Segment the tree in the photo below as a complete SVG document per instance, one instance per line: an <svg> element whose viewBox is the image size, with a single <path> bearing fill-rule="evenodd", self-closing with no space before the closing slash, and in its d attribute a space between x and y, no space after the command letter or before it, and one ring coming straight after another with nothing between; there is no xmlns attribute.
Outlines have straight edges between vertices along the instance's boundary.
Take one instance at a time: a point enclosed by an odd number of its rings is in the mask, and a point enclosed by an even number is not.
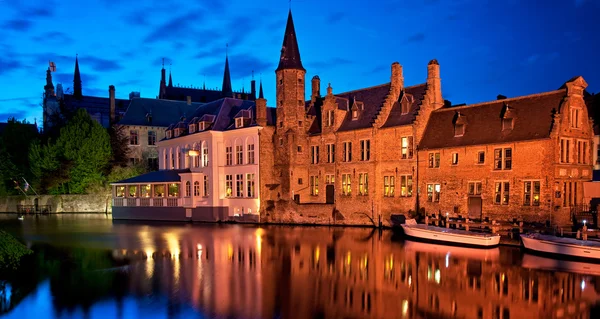
<svg viewBox="0 0 600 319"><path fill-rule="evenodd" d="M129 164L129 154L130 150L128 144L129 146L129 138L125 131L125 127L120 125L112 125L108 130L110 137L110 141L111 145L112 153L111 165L124 167Z"/></svg>
<svg viewBox="0 0 600 319"><path fill-rule="evenodd" d="M32 173L40 177L42 188L51 193L83 194L91 187L103 186L110 169L109 163L112 155L110 137L107 131L98 122L94 121L84 109L79 109L61 130L54 144L50 139L45 145L35 144L30 148L29 156L31 162L36 164L31 166Z"/></svg>
<svg viewBox="0 0 600 319"><path fill-rule="evenodd" d="M31 124L25 120L19 121L14 118L10 118L4 126L0 138L0 168L1 182L4 187L0 187L0 193L6 195L20 193L15 189L14 180L23 185L23 178L32 183L32 175L30 169L30 163L28 154L30 145L39 139L39 133L35 124Z"/></svg>

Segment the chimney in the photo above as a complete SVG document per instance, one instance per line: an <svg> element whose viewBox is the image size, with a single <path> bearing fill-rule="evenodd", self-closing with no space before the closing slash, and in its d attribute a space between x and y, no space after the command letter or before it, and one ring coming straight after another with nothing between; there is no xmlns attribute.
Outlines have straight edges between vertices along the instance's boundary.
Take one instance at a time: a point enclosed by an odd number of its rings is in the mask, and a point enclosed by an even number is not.
<svg viewBox="0 0 600 319"><path fill-rule="evenodd" d="M253 78L253 80L251 80L251 87L250 100L256 100L256 82Z"/></svg>
<svg viewBox="0 0 600 319"><path fill-rule="evenodd" d="M263 127L267 125L267 108L266 103L267 103L266 99L262 98L257 98L255 104L256 102L256 121L258 125L263 126Z"/></svg>
<svg viewBox="0 0 600 319"><path fill-rule="evenodd" d="M192 101L191 96L187 96L186 99L187 97L187 105L191 105Z"/></svg>
<svg viewBox="0 0 600 319"><path fill-rule="evenodd" d="M116 104L115 95L115 86L110 84L109 89L109 102L110 108L109 112L110 124L111 125L115 123Z"/></svg>
<svg viewBox="0 0 600 319"><path fill-rule="evenodd" d="M311 101L314 102L315 102L317 98L320 98L320 79L318 75L315 75L312 79L312 86Z"/></svg>
<svg viewBox="0 0 600 319"><path fill-rule="evenodd" d="M404 86L403 69L401 65L397 62L393 62L391 66L391 87L395 93L395 94L399 94L402 90Z"/></svg>
<svg viewBox="0 0 600 319"><path fill-rule="evenodd" d="M333 95L332 90L331 83L328 83L327 91L327 95L329 96Z"/></svg>
<svg viewBox="0 0 600 319"><path fill-rule="evenodd" d="M508 98L505 96L500 94L498 95L497 96L497 100L502 100Z"/></svg>
<svg viewBox="0 0 600 319"><path fill-rule="evenodd" d="M438 61L435 58L428 63L427 71L427 83L428 95L431 94L429 99L433 106L434 110L443 107L444 101L442 97L441 88L440 70Z"/></svg>

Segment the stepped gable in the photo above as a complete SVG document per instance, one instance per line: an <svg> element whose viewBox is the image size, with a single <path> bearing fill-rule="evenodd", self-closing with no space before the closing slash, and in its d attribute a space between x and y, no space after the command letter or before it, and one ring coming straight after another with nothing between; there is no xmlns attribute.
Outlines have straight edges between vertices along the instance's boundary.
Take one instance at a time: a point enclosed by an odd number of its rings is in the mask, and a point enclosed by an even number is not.
<svg viewBox="0 0 600 319"><path fill-rule="evenodd" d="M386 121L382 127L383 128L412 124L417 114L417 112L421 105L423 99L426 93L427 85L425 83L413 86L404 88L404 93L409 100L413 102L408 113L402 114L400 101L395 102Z"/></svg>
<svg viewBox="0 0 600 319"><path fill-rule="evenodd" d="M376 86L343 93L335 95L338 108L348 111L338 131L345 131L368 128L372 127L372 125L384 102L390 90L390 83L380 85ZM357 119L352 119L352 112L349 112L352 105L352 100L362 103L364 110L359 110L359 115Z"/></svg>
<svg viewBox="0 0 600 319"><path fill-rule="evenodd" d="M420 149L435 149L449 147L502 143L549 138L553 123L553 114L558 111L563 100L566 95L566 88L561 90L507 99L497 100L478 104L456 107L448 107L437 110L432 113L420 144ZM506 106L510 107L514 118L513 129L502 131L502 113ZM457 112L467 120L464 135L455 137L454 130L454 122Z"/></svg>

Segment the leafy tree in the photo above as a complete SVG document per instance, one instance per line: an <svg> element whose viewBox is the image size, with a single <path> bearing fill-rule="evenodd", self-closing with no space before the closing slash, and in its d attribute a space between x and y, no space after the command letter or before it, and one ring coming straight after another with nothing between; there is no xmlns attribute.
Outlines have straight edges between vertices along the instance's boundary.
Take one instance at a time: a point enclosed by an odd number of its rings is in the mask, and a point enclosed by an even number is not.
<svg viewBox="0 0 600 319"><path fill-rule="evenodd" d="M28 153L30 145L39 139L39 133L35 124L31 124L25 120L19 121L14 118L10 118L4 126L0 138L0 169L1 181L0 194L6 195L19 193L15 188L14 181L19 182L22 186L23 182L22 178L27 179L30 183L35 182L32 178Z"/></svg>
<svg viewBox="0 0 600 319"><path fill-rule="evenodd" d="M97 187L105 182L106 176L110 169L109 163L111 159L112 153L109 134L98 122L94 121L84 109L79 109L61 130L54 144L51 139L45 145L35 144L30 148L29 157L33 164L30 170L40 178L42 188L51 193L83 194L89 187Z"/></svg>
<svg viewBox="0 0 600 319"><path fill-rule="evenodd" d="M130 150L128 144L129 146L129 138L125 131L125 127L120 125L112 125L108 130L110 138L112 153L111 165L124 167L129 164L129 154Z"/></svg>

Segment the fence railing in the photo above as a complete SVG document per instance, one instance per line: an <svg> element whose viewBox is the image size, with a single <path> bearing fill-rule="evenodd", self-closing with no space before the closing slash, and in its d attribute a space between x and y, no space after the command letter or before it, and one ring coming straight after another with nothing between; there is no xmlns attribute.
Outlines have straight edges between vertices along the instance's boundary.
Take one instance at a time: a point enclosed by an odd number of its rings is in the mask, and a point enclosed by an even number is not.
<svg viewBox="0 0 600 319"><path fill-rule="evenodd" d="M17 213L24 214L32 214L41 213L43 214L52 212L51 211L51 205L17 205Z"/></svg>

